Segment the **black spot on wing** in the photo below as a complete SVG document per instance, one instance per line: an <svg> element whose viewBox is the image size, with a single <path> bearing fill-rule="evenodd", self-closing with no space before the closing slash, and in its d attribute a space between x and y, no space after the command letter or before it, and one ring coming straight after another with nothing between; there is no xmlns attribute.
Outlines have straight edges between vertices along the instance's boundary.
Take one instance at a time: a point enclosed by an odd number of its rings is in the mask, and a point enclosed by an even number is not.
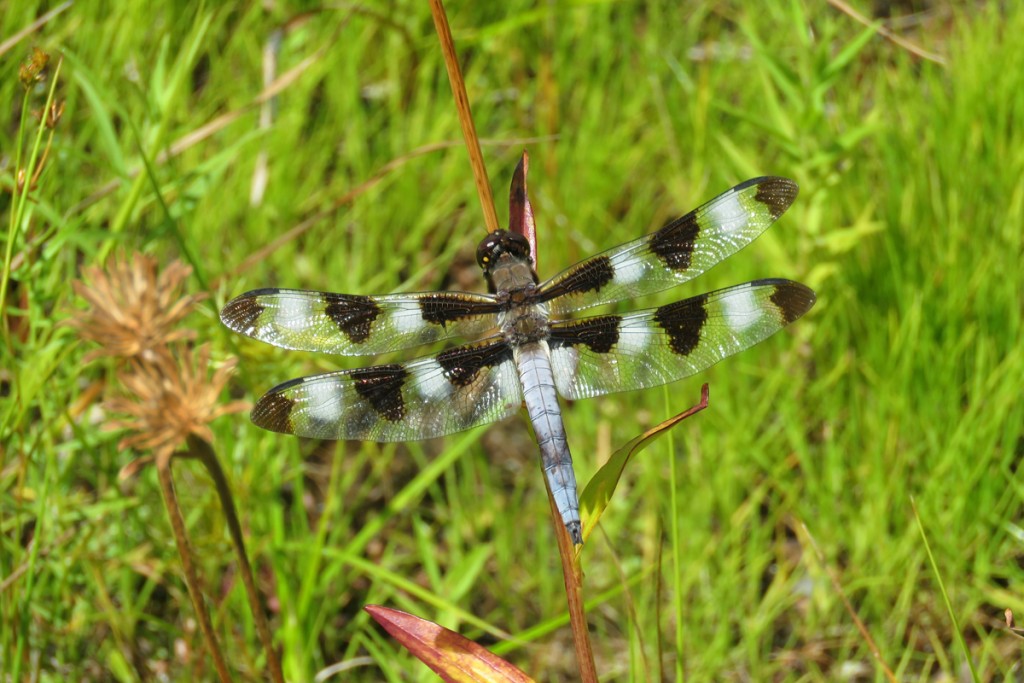
<svg viewBox="0 0 1024 683"><path fill-rule="evenodd" d="M447 323L497 312L497 306L491 306L475 300L444 293L422 295L419 299L422 318L427 322L445 327Z"/></svg>
<svg viewBox="0 0 1024 683"><path fill-rule="evenodd" d="M585 345L597 353L608 353L618 342L621 317L614 315L593 317L558 325L552 327L550 337L551 347L556 348L566 346Z"/></svg>
<svg viewBox="0 0 1024 683"><path fill-rule="evenodd" d="M701 331L708 317L705 304L707 295L702 295L663 306L656 310L654 320L667 332L671 349L676 353L682 355L689 355L700 343Z"/></svg>
<svg viewBox="0 0 1024 683"><path fill-rule="evenodd" d="M763 177L749 180L734 188L734 191L739 192L750 185L757 183L758 189L753 198L767 207L773 219L778 219L794 201L799 191L798 185L791 180L779 177Z"/></svg>
<svg viewBox="0 0 1024 683"><path fill-rule="evenodd" d="M251 419L254 424L269 430L282 433L293 433L294 429L291 420L291 414L296 402L279 392L302 382L301 378L284 383L273 389L258 400L251 413Z"/></svg>
<svg viewBox="0 0 1024 683"><path fill-rule="evenodd" d="M596 292L613 280L615 273L609 257L602 255L590 259L570 268L566 273L554 286L544 293L542 298L545 302L559 296Z"/></svg>
<svg viewBox="0 0 1024 683"><path fill-rule="evenodd" d="M696 212L691 212L665 226L652 235L648 248L671 270L682 271L689 269L700 230Z"/></svg>
<svg viewBox="0 0 1024 683"><path fill-rule="evenodd" d="M366 296L326 293L322 295L325 301L325 313L336 325L340 331L348 337L351 342L358 344L367 340L372 331L373 324L381 313L380 307L371 298Z"/></svg>
<svg viewBox="0 0 1024 683"><path fill-rule="evenodd" d="M769 297L770 301L776 306L784 323L788 325L805 314L816 303L816 296L813 290L799 283L786 280L756 281L750 284L754 286L761 284L775 284L775 290Z"/></svg>
<svg viewBox="0 0 1024 683"><path fill-rule="evenodd" d="M442 368L448 381L458 387L470 386L477 377L481 370L498 365L508 360L513 356L510 348L504 341L484 344L459 347L442 352L435 358Z"/></svg>
<svg viewBox="0 0 1024 683"><path fill-rule="evenodd" d="M353 371L350 373L356 393L366 400L381 417L390 422L397 422L405 416L406 409L402 393L403 386L408 376L407 371L399 364L387 364Z"/></svg>
<svg viewBox="0 0 1024 683"><path fill-rule="evenodd" d="M228 302L221 311L220 316L225 325L234 331L244 333L254 328L259 318L265 310L263 305L259 303L257 296L264 294L274 294L279 290L268 290L264 289L246 293Z"/></svg>

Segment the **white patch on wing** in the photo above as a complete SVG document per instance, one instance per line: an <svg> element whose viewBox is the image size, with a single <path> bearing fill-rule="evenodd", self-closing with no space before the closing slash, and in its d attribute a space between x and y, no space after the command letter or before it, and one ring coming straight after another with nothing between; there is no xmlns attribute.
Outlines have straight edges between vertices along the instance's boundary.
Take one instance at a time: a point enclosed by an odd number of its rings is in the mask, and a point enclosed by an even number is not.
<svg viewBox="0 0 1024 683"><path fill-rule="evenodd" d="M499 388L505 398L505 411L510 414L518 412L522 404L521 389L518 374L518 370L514 362L505 362L500 365L498 370L499 376L495 386Z"/></svg>
<svg viewBox="0 0 1024 683"><path fill-rule="evenodd" d="M322 310L317 309L318 302L313 298L303 296L289 297L284 295L275 298L274 305L270 307L273 312L273 321L276 325L292 331L302 331L309 327L319 315L322 315Z"/></svg>
<svg viewBox="0 0 1024 683"><path fill-rule="evenodd" d="M307 415L309 420L324 423L341 422L343 407L340 400L340 385L334 381L322 381L310 382L306 381L301 386L305 395L304 403L302 410Z"/></svg>
<svg viewBox="0 0 1024 683"><path fill-rule="evenodd" d="M754 293L753 288L749 286L737 290L721 300L722 309L730 329L740 334L759 322L762 316L762 310Z"/></svg>
<svg viewBox="0 0 1024 683"><path fill-rule="evenodd" d="M580 352L575 347L567 346L559 346L551 350L551 363L557 391L564 396L572 395L572 385L576 374Z"/></svg>
<svg viewBox="0 0 1024 683"><path fill-rule="evenodd" d="M616 349L627 355L640 355L650 347L654 333L650 326L649 320L644 318L633 321L626 317L621 325Z"/></svg>
<svg viewBox="0 0 1024 683"><path fill-rule="evenodd" d="M614 283L623 285L632 284L641 281L647 274L647 265L642 259L636 258L633 254L629 254L622 263L618 263L613 259L612 263L614 270Z"/></svg>
<svg viewBox="0 0 1024 683"><path fill-rule="evenodd" d="M396 308L387 314L388 323L398 335L413 335L422 330L427 324L422 315L422 310L418 304L415 303L411 304L404 304L400 308Z"/></svg>
<svg viewBox="0 0 1024 683"><path fill-rule="evenodd" d="M745 230L748 225L749 217L738 199L733 189L719 197L704 218L720 228L722 232L728 234Z"/></svg>
<svg viewBox="0 0 1024 683"><path fill-rule="evenodd" d="M411 385L415 386L418 393L426 399L440 401L450 397L454 388L450 381L446 377L443 369L435 359L427 359L412 366L412 377L410 381Z"/></svg>

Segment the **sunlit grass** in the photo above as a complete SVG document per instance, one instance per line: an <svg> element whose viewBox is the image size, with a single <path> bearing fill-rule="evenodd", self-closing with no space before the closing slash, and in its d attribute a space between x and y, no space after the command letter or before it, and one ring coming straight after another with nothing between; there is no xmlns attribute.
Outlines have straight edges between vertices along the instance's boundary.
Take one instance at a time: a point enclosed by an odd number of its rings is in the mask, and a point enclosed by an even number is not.
<svg viewBox="0 0 1024 683"><path fill-rule="evenodd" d="M703 278L666 296L682 297L756 277L789 277L815 288L819 304L790 330L703 374L668 387L566 405L565 418L581 482L629 438L696 402L702 382L711 383L710 407L635 459L582 557L597 666L608 679L781 680L883 680L826 572L798 531L805 523L887 662L901 680L924 680L965 671L963 654L934 577L940 575L982 681L1016 675L1021 643L999 627L1004 607L1023 614L1020 459L1024 434L1021 276L1024 147L1024 10L995 3L963 16L939 5L903 35L948 58L947 67L922 61L827 6L788 3L742 12L735 3L533 4L451 3L448 9L502 219L511 171L524 146L531 156L530 187L540 229L540 277L648 231L749 176L778 173L801 183L797 203L766 235ZM229 334L213 313L229 297L258 286L289 286L355 293L481 286L472 254L484 226L426 3L408 2L291 16L282 11L73 6L0 57L3 253L10 249L0 373L0 675L38 671L46 680L168 676L178 681L211 676L152 470L123 483L116 475L137 453L121 452L95 397L116 378L109 362L83 362L90 348L57 323L79 306L70 282L120 248L150 253L162 263L191 258L195 272L186 289L212 298L184 322L220 361L238 356L240 367L222 401L254 398L280 380L366 361L284 352ZM542 680L570 679L574 670L560 573L536 451L523 418L438 442L393 445L309 443L260 431L239 414L212 423L289 680L309 680L325 666L352 659L344 680L431 680L363 613L362 605L376 602L430 618L483 643ZM254 678L264 664L212 487L186 464L175 472L221 643L233 668ZM24 116L18 70L35 46L66 57L54 97L66 104L46 166L23 211L13 194L17 144L32 145L48 82L33 90ZM282 29L276 75L302 68L275 97L273 125L258 127L261 54L276 29ZM11 36L38 17L39 7L22 1L1 14L0 35ZM305 232L247 266L245 259L321 211ZM230 111L241 115L208 137L170 147ZM267 158L267 189L256 206L249 199L260 154ZM910 505L913 495L934 560L933 571ZM382 172L381 182L336 205L349 192ZM681 532L675 546L667 541L673 515ZM409 158L424 145L453 143Z"/></svg>

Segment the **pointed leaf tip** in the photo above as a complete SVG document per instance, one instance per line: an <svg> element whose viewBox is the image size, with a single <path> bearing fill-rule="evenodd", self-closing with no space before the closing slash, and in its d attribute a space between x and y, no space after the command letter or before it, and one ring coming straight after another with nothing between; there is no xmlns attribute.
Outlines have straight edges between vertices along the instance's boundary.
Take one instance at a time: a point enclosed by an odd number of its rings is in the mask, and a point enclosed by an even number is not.
<svg viewBox="0 0 1024 683"><path fill-rule="evenodd" d="M470 640L437 624L404 612L377 605L368 605L363 608L393 637L397 640L411 653L427 665L444 680L453 683L533 683L533 679L513 665Z"/></svg>
<svg viewBox="0 0 1024 683"><path fill-rule="evenodd" d="M529 163L528 153L524 150L520 160L515 168L510 186L509 211L509 231L523 235L529 241L534 269L537 269L537 247L536 226L532 206L529 200L527 185L527 178Z"/></svg>

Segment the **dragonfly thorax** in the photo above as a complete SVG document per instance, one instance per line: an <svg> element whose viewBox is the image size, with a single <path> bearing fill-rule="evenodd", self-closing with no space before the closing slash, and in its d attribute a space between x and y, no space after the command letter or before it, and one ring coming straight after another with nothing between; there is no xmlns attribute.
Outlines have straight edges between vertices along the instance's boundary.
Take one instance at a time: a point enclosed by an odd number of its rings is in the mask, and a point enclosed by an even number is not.
<svg viewBox="0 0 1024 683"><path fill-rule="evenodd" d="M514 347L547 339L550 334L550 323L547 315L540 307L534 306L513 308L500 317L499 325L505 340Z"/></svg>

